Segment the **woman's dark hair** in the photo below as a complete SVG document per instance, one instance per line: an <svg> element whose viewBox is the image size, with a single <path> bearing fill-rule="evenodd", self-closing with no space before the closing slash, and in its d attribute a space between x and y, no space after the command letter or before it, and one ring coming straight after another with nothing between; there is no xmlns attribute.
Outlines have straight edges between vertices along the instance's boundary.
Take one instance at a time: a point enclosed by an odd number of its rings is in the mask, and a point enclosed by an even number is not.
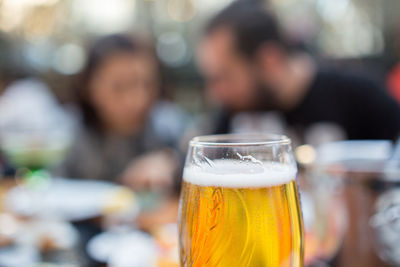
<svg viewBox="0 0 400 267"><path fill-rule="evenodd" d="M127 53L138 54L145 53L156 60L156 58L153 47L145 42L136 37L136 38L131 37L120 34L115 34L104 37L96 41L91 47L88 53L86 64L81 74L78 79L77 94L77 99L81 109L83 117L83 121L86 126L96 129L101 129L101 124L97 113L90 101L89 92L89 84L97 69L107 60L112 56L119 53Z"/></svg>

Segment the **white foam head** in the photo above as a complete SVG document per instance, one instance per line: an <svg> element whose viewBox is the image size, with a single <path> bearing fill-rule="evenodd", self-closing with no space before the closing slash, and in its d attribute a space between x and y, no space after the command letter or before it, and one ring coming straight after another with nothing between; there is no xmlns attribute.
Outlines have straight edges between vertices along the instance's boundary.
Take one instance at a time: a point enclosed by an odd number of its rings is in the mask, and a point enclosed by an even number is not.
<svg viewBox="0 0 400 267"><path fill-rule="evenodd" d="M285 165L278 163L261 163L246 162L235 160L214 160L211 165L206 163L198 165L185 166L183 175L183 179L187 182L194 184L205 186L215 186L235 188L264 187L279 185L287 183L295 179L297 171L295 167Z"/></svg>

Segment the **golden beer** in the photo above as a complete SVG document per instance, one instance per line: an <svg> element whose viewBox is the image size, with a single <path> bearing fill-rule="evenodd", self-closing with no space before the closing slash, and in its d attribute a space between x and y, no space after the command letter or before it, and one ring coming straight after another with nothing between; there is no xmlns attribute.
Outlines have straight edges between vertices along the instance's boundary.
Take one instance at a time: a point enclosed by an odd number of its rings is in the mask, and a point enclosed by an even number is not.
<svg viewBox="0 0 400 267"><path fill-rule="evenodd" d="M200 170L192 171L185 168L180 207L180 256L181 266L204 267L248 267L284 267L303 266L303 235L302 220L296 181L295 177L296 171L278 171L265 168L261 172L254 174L252 170L247 174L240 169L227 167L235 170L231 174L205 173ZM219 170L226 168L225 164Z"/></svg>

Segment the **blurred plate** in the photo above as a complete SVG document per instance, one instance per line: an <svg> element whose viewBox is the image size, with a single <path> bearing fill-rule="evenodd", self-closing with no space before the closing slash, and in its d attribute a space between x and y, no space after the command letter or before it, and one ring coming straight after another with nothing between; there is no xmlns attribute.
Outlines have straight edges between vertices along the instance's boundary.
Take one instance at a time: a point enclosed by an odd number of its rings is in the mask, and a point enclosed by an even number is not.
<svg viewBox="0 0 400 267"><path fill-rule="evenodd" d="M59 221L52 221L47 219L45 220L29 220L21 223L20 228L18 232L15 236L15 243L21 246L26 247L34 247L42 252L51 251L56 251L72 249L78 243L79 239L79 234L75 227L71 223Z"/></svg>
<svg viewBox="0 0 400 267"><path fill-rule="evenodd" d="M131 217L137 213L138 209L134 195L130 190L125 187L106 182L94 181L77 180L61 178L50 179L49 184L43 188L30 188L23 185L18 186L10 190L5 199L5 205L7 209L19 215L28 216L36 215L63 219L73 221L83 220L102 215L121 213L129 213Z"/></svg>
<svg viewBox="0 0 400 267"><path fill-rule="evenodd" d="M320 166L331 166L339 163L346 171L370 173L369 172L375 173L381 171L384 165L385 161L389 159L392 154L392 142L388 140L353 140L349 141L343 141L324 144L317 148L317 159L316 164Z"/></svg>
<svg viewBox="0 0 400 267"><path fill-rule="evenodd" d="M126 266L133 267L147 267L156 266L156 259L158 252L157 244L150 235L137 230L121 229L115 229L100 234L94 237L88 242L87 249L89 256L99 262L106 263L112 267L122 267Z"/></svg>
<svg viewBox="0 0 400 267"><path fill-rule="evenodd" d="M36 266L40 259L40 255L38 250L36 248L27 246L17 246L13 247L9 247L0 249L0 266L11 267L32 266Z"/></svg>

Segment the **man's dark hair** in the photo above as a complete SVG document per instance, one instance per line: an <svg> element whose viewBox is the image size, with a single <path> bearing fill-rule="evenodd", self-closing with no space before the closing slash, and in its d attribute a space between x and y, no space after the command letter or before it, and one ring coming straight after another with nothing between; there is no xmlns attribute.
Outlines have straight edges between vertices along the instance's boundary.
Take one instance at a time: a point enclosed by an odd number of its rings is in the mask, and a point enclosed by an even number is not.
<svg viewBox="0 0 400 267"><path fill-rule="evenodd" d="M251 57L255 54L258 48L265 43L272 41L286 48L286 44L279 29L277 21L274 16L270 12L266 10L261 1L238 0L234 2L217 14L209 23L206 28L206 34L210 34L217 30L225 27L233 32L237 49L246 56Z"/></svg>

